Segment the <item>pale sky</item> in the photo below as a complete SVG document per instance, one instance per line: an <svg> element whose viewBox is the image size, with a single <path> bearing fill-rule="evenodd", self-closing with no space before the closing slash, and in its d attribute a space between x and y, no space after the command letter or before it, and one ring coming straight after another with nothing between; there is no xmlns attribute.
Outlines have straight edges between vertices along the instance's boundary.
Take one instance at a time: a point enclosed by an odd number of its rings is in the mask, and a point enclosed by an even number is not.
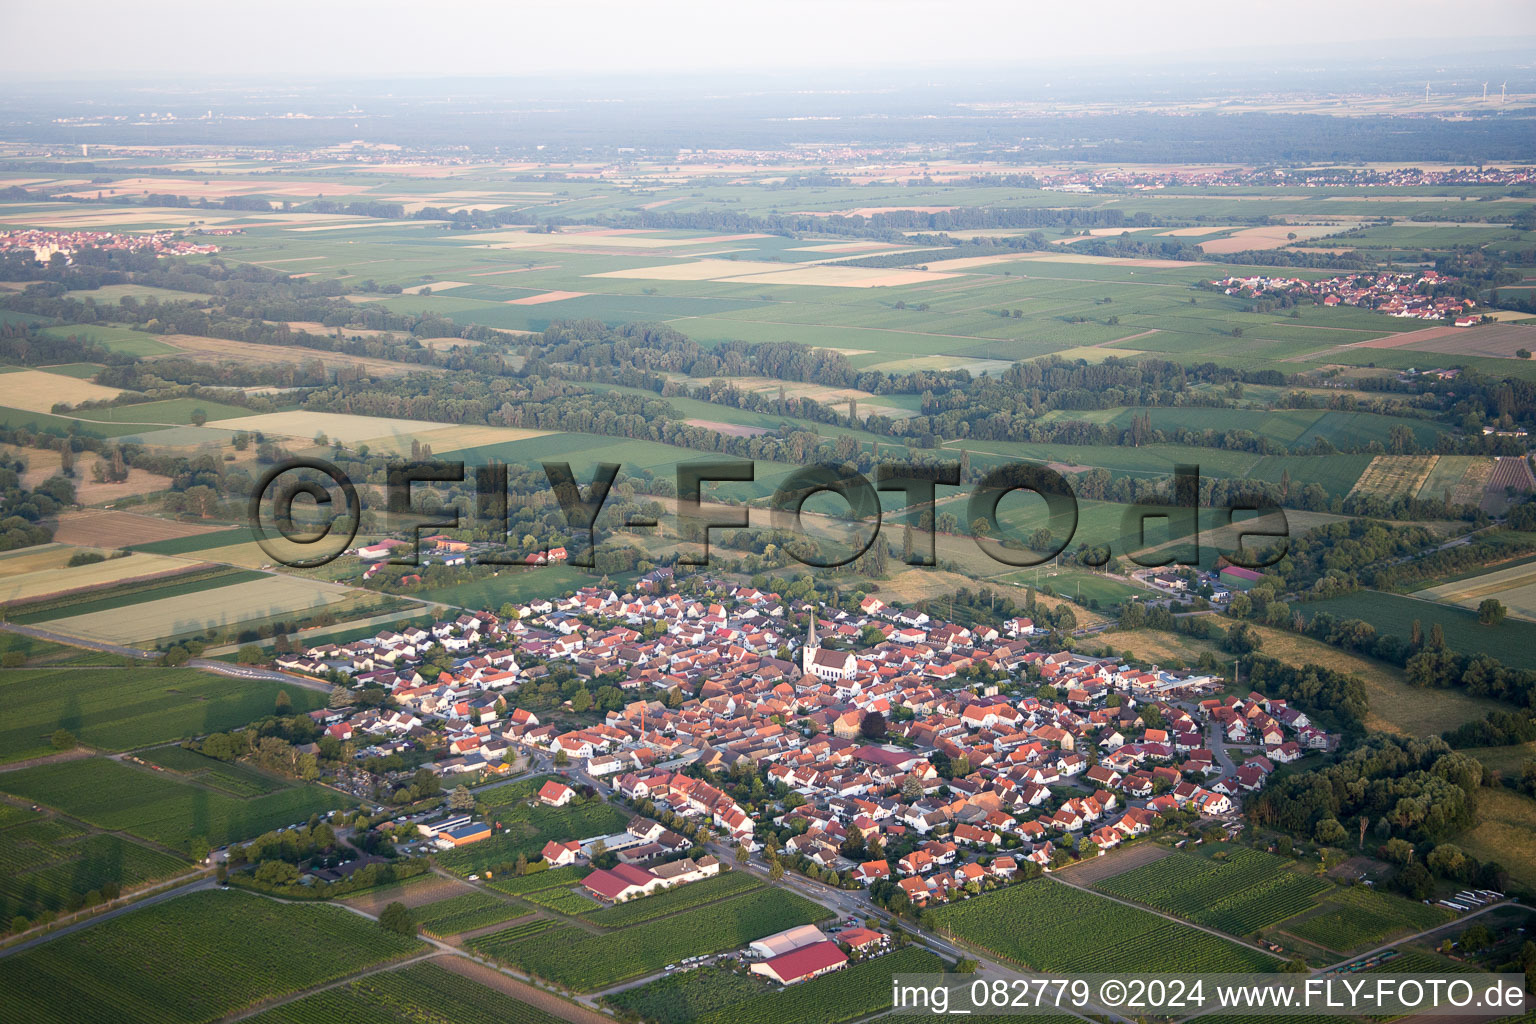
<svg viewBox="0 0 1536 1024"><path fill-rule="evenodd" d="M1283 4L1223 4L1200 0L1093 0L1042 4L1021 0L623 0L364 0L79 0L63 6L0 0L0 33L7 41L3 76L56 79L142 74L162 78L202 75L505 75L760 71L972 64L1036 67L1057 61L1183 55L1193 59L1277 55L1277 51L1322 43L1358 45L1361 56L1384 56L1407 44L1463 49L1479 38L1506 49L1536 35L1536 4L1529 0L1368 0L1291 0Z"/></svg>

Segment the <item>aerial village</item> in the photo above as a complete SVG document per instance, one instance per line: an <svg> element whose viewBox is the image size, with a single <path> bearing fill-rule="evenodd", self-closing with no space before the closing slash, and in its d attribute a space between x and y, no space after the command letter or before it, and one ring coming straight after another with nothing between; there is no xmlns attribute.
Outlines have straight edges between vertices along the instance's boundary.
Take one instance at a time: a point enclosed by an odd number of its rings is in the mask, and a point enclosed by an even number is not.
<svg viewBox="0 0 1536 1024"><path fill-rule="evenodd" d="M1451 320L1455 327L1471 327L1481 322L1483 317L1467 312L1477 304L1470 299L1447 295L1435 296L1432 291L1438 286L1454 283L1456 279L1431 270L1414 270L1403 272L1377 272L1337 275L1327 279L1317 280L1261 275L1242 277L1230 276L1207 283L1225 293L1251 299L1277 295L1307 299L1326 307L1345 305L1361 307L1394 317L1430 320Z"/></svg>
<svg viewBox="0 0 1536 1024"><path fill-rule="evenodd" d="M45 264L57 254L69 262L75 252L84 249L104 249L149 254L159 257L217 254L221 248L216 244L195 242L170 231L141 232L132 234L84 230L0 230L0 254L30 251L35 261ZM228 234L229 230L211 230L207 233Z"/></svg>
<svg viewBox="0 0 1536 1024"><path fill-rule="evenodd" d="M358 760L416 748L434 750L429 767L452 786L508 777L512 763L548 767L570 784L547 781L535 798L550 809L564 807L582 789L589 798L618 798L639 811L625 832L544 846L549 867L592 863L596 852L618 855L616 865L587 874L583 887L593 899L616 904L709 876L721 869L690 840L647 814L709 831L719 851L776 842L802 866L915 907L959 899L1023 876L1104 851L1177 822L1238 831L1242 796L1260 790L1274 767L1330 747L1335 739L1282 700L1227 693L1225 680L1196 672L1162 671L1056 649L1026 616L970 628L868 597L846 608L815 605L731 581L698 575L680 582L662 568L639 579L632 594L594 586L553 598L279 656L278 669L386 691L393 706L312 712L327 734L352 745ZM549 722L519 704L519 692L563 662L582 679L616 684L624 701L607 711L565 703ZM493 826L462 814L420 826L429 841L446 850L489 838ZM420 667L446 654L454 667L427 679Z"/></svg>

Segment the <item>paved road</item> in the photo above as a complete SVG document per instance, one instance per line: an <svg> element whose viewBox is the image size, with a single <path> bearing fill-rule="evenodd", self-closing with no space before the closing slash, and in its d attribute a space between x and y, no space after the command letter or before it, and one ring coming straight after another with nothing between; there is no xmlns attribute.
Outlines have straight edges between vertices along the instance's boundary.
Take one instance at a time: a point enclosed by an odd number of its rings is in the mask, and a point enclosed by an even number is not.
<svg viewBox="0 0 1536 1024"><path fill-rule="evenodd" d="M226 676L251 680L273 681L290 684L323 693L329 694L332 688L331 684L324 681L273 670L258 668L202 658L188 660L188 666Z"/></svg>
<svg viewBox="0 0 1536 1024"><path fill-rule="evenodd" d="M3 631L60 644L120 655L139 660L154 660L159 657L156 653L104 642L84 639L52 632L42 628L11 623L0 623L0 631Z"/></svg>

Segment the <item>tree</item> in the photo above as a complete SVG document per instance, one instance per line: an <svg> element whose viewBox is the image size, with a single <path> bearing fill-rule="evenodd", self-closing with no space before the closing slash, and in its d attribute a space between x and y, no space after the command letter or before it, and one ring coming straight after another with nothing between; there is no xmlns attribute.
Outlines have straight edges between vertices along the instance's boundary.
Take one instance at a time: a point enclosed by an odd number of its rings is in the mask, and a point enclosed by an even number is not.
<svg viewBox="0 0 1536 1024"><path fill-rule="evenodd" d="M1316 841L1324 845L1337 846L1347 840L1347 832L1338 820L1331 818L1320 820L1316 827L1315 834Z"/></svg>
<svg viewBox="0 0 1536 1024"><path fill-rule="evenodd" d="M237 653L237 662L243 665L256 665L262 663L265 659L264 653L258 645L252 644L247 644L240 647Z"/></svg>
<svg viewBox="0 0 1536 1024"><path fill-rule="evenodd" d="M279 716L289 716L292 712L292 703L286 689L280 689L277 694L275 700L275 713Z"/></svg>
<svg viewBox="0 0 1536 1024"><path fill-rule="evenodd" d="M1478 608L1479 622L1484 625L1498 625L1504 620L1506 613L1506 607L1494 597L1482 600Z"/></svg>
<svg viewBox="0 0 1536 1024"><path fill-rule="evenodd" d="M866 713L861 720L860 732L863 737L877 741L885 737L887 730L887 724L884 716L879 710L873 710Z"/></svg>
<svg viewBox="0 0 1536 1024"><path fill-rule="evenodd" d="M749 857L749 852L744 844L738 844L735 850L734 858L737 864L747 864Z"/></svg>
<svg viewBox="0 0 1536 1024"><path fill-rule="evenodd" d="M380 915L379 924L384 930L405 936L413 936L417 930L412 913L404 904L398 901L394 901L389 904Z"/></svg>
<svg viewBox="0 0 1536 1024"><path fill-rule="evenodd" d="M475 806L476 801L474 796L464 785L460 785L450 793L448 801L450 809L461 811L471 811Z"/></svg>
<svg viewBox="0 0 1536 1024"><path fill-rule="evenodd" d="M770 865L769 873L770 877L773 881L777 881L781 880L784 874L784 869L781 863L776 858Z"/></svg>
<svg viewBox="0 0 1536 1024"><path fill-rule="evenodd" d="M204 409L200 408L195 408L191 413L191 421L192 425L200 427L207 423L208 415Z"/></svg>

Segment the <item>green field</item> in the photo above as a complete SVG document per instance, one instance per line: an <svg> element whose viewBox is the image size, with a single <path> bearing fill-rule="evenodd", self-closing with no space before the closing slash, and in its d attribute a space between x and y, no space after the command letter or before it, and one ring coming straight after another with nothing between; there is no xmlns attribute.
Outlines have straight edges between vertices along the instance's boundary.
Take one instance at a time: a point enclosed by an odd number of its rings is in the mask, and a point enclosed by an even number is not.
<svg viewBox="0 0 1536 1024"><path fill-rule="evenodd" d="M349 805L353 802L334 791L314 785L300 785L244 800L191 782L102 758L91 758L25 768L0 775L0 790L51 807L107 830L120 830L186 853L200 839L214 848L308 819L310 815Z"/></svg>
<svg viewBox="0 0 1536 1024"><path fill-rule="evenodd" d="M508 901L483 892L469 892L415 908L414 913L418 928L436 935L452 935L513 919L524 915L524 910Z"/></svg>
<svg viewBox="0 0 1536 1024"><path fill-rule="evenodd" d="M125 892L146 883L175 876L189 868L185 861L116 836L93 833L73 824L4 804L5 815L0 818L0 921L9 926L17 916L33 920L43 913L69 909L108 884Z"/></svg>
<svg viewBox="0 0 1536 1024"><path fill-rule="evenodd" d="M146 762L163 767L200 783L240 798L264 795L287 788L292 784L241 762L223 762L179 745L161 747L141 752L138 756Z"/></svg>
<svg viewBox="0 0 1536 1024"><path fill-rule="evenodd" d="M234 891L206 891L193 893L104 922L0 960L0 988L6 992L0 1020L28 1024L111 1022L118 1024L200 1024L278 996L312 987L421 950L424 944L383 930L373 923L334 906L285 904Z"/></svg>
<svg viewBox="0 0 1536 1024"><path fill-rule="evenodd" d="M1361 619L1373 625L1379 634L1393 635L1406 642L1411 635L1413 620L1419 620L1426 635L1435 624L1441 625L1448 648L1463 654L1485 653L1511 666L1521 666L1528 663L1530 652L1536 648L1536 623L1510 618L1493 627L1479 624L1477 613L1473 610L1397 595L1363 590L1345 596L1296 605L1295 609L1308 618L1320 611L1328 611L1340 619Z"/></svg>
<svg viewBox="0 0 1536 1024"><path fill-rule="evenodd" d="M973 898L927 911L924 919L939 931L975 945L1020 966L1050 973L1136 971L1159 973L1266 971L1278 965L1274 958L1257 950L1181 925L1146 911L1108 900L1049 878L1039 878L978 898Z"/></svg>
<svg viewBox="0 0 1536 1024"><path fill-rule="evenodd" d="M0 762L13 761L52 752L50 734L62 728L75 734L83 743L110 751L120 751L217 731L226 731L274 713L277 693L287 692L295 714L324 706L324 695L304 688L265 681L234 679L193 670L137 666L132 668L75 671L63 669L30 669L0 673L0 697L9 711L0 727Z"/></svg>
<svg viewBox="0 0 1536 1024"><path fill-rule="evenodd" d="M1236 847L1222 860L1178 853L1097 883L1097 890L1133 900L1240 937L1312 908L1316 897L1331 887L1327 881L1292 870L1288 861L1257 851Z"/></svg>
<svg viewBox="0 0 1536 1024"><path fill-rule="evenodd" d="M658 920L594 936L570 924L532 929L521 925L472 940L468 945L478 952L576 991L590 991L660 971L667 964L690 956L737 949L762 936L830 916L824 908L776 886L739 895L723 903L700 907Z"/></svg>
<svg viewBox="0 0 1536 1024"><path fill-rule="evenodd" d="M148 333L113 326L73 324L47 327L37 332L44 336L62 338L75 337L82 341L93 342L101 344L116 354L136 356L152 356L173 353L177 351L174 347L158 340Z"/></svg>
<svg viewBox="0 0 1536 1024"><path fill-rule="evenodd" d="M563 1024L563 1019L495 991L429 961L398 970L381 972L284 1004L249 1018L253 1024L472 1024Z"/></svg>
<svg viewBox="0 0 1536 1024"><path fill-rule="evenodd" d="M1454 919L1455 913L1447 909L1423 904L1358 886L1339 890L1325 900L1316 912L1284 924L1282 932L1345 955L1379 946L1399 936L1424 930Z"/></svg>

